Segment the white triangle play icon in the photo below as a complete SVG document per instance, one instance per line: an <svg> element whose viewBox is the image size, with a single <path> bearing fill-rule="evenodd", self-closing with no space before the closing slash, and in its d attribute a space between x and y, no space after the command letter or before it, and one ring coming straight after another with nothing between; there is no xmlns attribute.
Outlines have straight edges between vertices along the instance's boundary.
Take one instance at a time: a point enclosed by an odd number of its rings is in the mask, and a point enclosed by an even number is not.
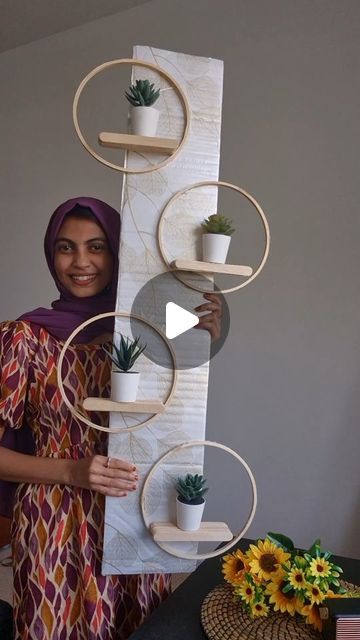
<svg viewBox="0 0 360 640"><path fill-rule="evenodd" d="M168 339L172 339L192 328L199 323L199 317L192 313L191 313L180 306L172 302L166 303L166 336Z"/></svg>

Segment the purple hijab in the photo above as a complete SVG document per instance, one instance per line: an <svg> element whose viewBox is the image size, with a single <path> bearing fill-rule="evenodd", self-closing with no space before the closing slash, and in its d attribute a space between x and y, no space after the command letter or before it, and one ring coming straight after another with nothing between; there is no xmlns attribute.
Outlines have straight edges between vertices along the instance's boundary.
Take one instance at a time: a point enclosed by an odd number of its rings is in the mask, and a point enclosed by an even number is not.
<svg viewBox="0 0 360 640"><path fill-rule="evenodd" d="M52 335L62 341L66 340L76 327L92 316L110 311L114 311L116 302L118 271L118 257L120 233L120 217L117 211L101 200L89 197L78 197L66 201L55 210L49 222L44 241L44 246L47 263L51 274L60 293L60 298L54 301L50 310L41 307L22 315L18 320L23 320L39 327L43 327ZM111 282L105 290L95 296L79 298L70 293L59 281L54 267L55 247L56 238L66 215L79 208L90 210L105 233L110 250L113 256L113 274ZM15 430L7 428L1 441L0 445L12 450L23 453L33 455L35 451L34 442L30 428L25 424L21 429ZM91 342L96 337L106 332L113 332L114 319L110 317L89 325L76 336L76 342L81 343ZM0 515L10 518L12 514L14 494L18 484L0 480Z"/></svg>
<svg viewBox="0 0 360 640"><path fill-rule="evenodd" d="M57 208L51 218L45 236L44 243L45 255L50 272L60 293L60 298L52 303L52 309L38 308L21 316L17 320L24 320L47 329L49 333L60 340L66 340L75 328L92 316L110 311L115 311L118 271L118 258L120 227L120 218L118 212L104 202L95 198L78 197L67 201ZM54 267L55 247L55 242L66 215L80 207L84 209L89 209L105 233L114 261L113 276L110 285L102 292L93 297L80 298L73 295L62 285L58 278ZM111 331L114 323L112 317L89 325L76 336L76 342L87 343L103 333Z"/></svg>

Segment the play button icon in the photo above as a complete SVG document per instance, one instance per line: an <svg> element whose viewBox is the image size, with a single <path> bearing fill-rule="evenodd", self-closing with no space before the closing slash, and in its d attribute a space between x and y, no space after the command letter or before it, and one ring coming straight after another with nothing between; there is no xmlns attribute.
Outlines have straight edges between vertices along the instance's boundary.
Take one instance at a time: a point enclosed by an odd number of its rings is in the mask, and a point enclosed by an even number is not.
<svg viewBox="0 0 360 640"><path fill-rule="evenodd" d="M144 356L157 366L173 370L175 361L176 370L194 369L208 362L219 350L224 343L228 334L230 323L229 310L226 301L219 293L222 304L221 331L220 338L212 342L208 331L202 326L204 315L208 314L210 309L197 310L199 306L208 303L202 293L192 290L179 280L170 272L164 272L148 280L138 291L133 301L130 317L131 335L140 337L140 342L146 345ZM192 277L200 287L211 292L216 291L216 286L204 276L197 274ZM138 318L148 321L158 330L156 331ZM124 289L124 296L128 292Z"/></svg>
<svg viewBox="0 0 360 640"><path fill-rule="evenodd" d="M173 339L197 325L199 322L199 317L180 306L172 302L168 302L166 305L166 337L169 339Z"/></svg>

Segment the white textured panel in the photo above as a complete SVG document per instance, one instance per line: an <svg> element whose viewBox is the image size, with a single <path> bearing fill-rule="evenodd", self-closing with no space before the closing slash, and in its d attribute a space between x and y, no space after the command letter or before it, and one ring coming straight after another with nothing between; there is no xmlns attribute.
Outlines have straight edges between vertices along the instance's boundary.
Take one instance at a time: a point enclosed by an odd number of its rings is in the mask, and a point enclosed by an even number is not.
<svg viewBox="0 0 360 640"><path fill-rule="evenodd" d="M221 61L154 49L149 47L135 46L134 57L157 64L172 75L186 93L192 113L191 131L187 142L180 154L166 168L148 174L130 175L124 179L122 206L122 227L117 310L130 312L135 295L150 278L166 271L158 251L156 236L159 218L166 204L175 193L198 181L218 179L220 146L223 65ZM180 370L175 394L166 411L147 426L129 433L110 435L109 455L135 462L141 477L139 490L125 498L106 500L103 573L139 573L191 571L195 563L173 557L161 550L153 541L143 524L140 509L139 498L143 480L156 461L171 448L184 441L205 439L205 431L208 373L208 363L194 369ZM164 229L164 240L168 257L197 258L198 236L195 232L203 218L216 211L217 191L213 187L188 194L178 201L167 217ZM174 519L174 481L181 473L202 471L203 448L187 448L177 457L169 458L152 479L146 499L146 510L154 521ZM170 137L180 137L183 126L183 112L177 97L162 79L160 85L163 90L156 106L161 110L158 134ZM172 377L171 370L155 365L143 357L140 367L142 376L139 398L163 399L170 389ZM195 347L204 362L208 358L210 341L208 333L194 329L188 332L187 347L190 353ZM148 416L110 414L110 425L134 425ZM146 69L135 68L132 78L149 78L159 84L159 77ZM202 295L189 289L187 309L191 310L203 301ZM143 166L145 160L138 153L127 153L127 165L133 167ZM116 330L131 335L128 320L119 319L116 323ZM187 551L196 549L196 545L186 543L178 547ZM159 156L154 156L150 161L159 162ZM146 339L147 328L140 330Z"/></svg>

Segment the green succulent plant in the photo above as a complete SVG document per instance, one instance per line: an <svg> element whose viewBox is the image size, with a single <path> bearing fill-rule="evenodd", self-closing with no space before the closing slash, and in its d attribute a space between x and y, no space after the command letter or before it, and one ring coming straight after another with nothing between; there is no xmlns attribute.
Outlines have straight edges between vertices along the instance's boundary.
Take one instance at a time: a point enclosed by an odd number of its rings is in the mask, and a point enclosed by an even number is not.
<svg viewBox="0 0 360 640"><path fill-rule="evenodd" d="M159 97L160 93L160 89L155 89L154 84L149 82L146 78L145 80L136 80L135 84L130 85L129 90L125 94L126 97L130 104L135 107L140 106L152 106L156 102Z"/></svg>
<svg viewBox="0 0 360 640"><path fill-rule="evenodd" d="M133 366L138 358L147 346L139 344L140 336L137 337L133 340L127 337L121 336L119 346L112 342L113 352L105 350L117 368L125 372L129 371Z"/></svg>
<svg viewBox="0 0 360 640"><path fill-rule="evenodd" d="M203 228L205 233L220 234L230 236L234 233L235 229L232 228L232 220L228 218L221 214L212 214L200 224Z"/></svg>
<svg viewBox="0 0 360 640"><path fill-rule="evenodd" d="M179 500L184 503L189 504L200 504L204 502L203 496L209 489L205 487L206 479L201 475L197 474L193 475L189 473L183 477L179 477L176 485L176 489L178 493Z"/></svg>

